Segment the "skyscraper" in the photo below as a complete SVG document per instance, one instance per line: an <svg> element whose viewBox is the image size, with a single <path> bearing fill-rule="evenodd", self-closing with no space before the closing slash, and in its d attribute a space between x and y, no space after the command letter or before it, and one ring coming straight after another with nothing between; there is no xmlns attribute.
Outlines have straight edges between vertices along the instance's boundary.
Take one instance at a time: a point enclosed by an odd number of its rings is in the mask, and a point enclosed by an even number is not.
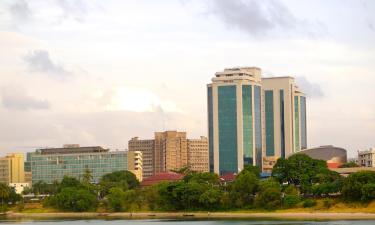
<svg viewBox="0 0 375 225"><path fill-rule="evenodd" d="M270 172L277 159L281 157L285 158L294 153L307 148L306 114L306 99L303 93L297 86L293 77L273 77L269 78L263 78L262 81L264 112L264 134L265 153L263 159L263 171Z"/></svg>
<svg viewBox="0 0 375 225"><path fill-rule="evenodd" d="M248 67L244 68L236 68L226 69L222 72L217 72L212 80L212 83L207 85L208 105L209 155L210 171L220 174L231 173L236 173L243 169L246 164L253 164L261 167L263 146L262 136L261 83L261 69L254 67Z"/></svg>
<svg viewBox="0 0 375 225"><path fill-rule="evenodd" d="M296 85L292 77L261 78L261 69L254 67L226 69L222 72L217 72L211 83L207 87L208 107L209 160L210 171L222 174L229 173L236 173L242 170L245 165L249 164L259 166L263 171L270 172L277 159L281 157L287 157L293 153L307 148L306 125L306 99L303 93Z"/></svg>

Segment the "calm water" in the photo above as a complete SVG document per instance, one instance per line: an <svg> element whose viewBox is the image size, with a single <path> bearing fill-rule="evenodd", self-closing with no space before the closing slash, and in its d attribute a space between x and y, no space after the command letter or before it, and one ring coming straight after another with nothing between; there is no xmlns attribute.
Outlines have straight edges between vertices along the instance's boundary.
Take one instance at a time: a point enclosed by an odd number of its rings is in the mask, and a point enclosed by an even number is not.
<svg viewBox="0 0 375 225"><path fill-rule="evenodd" d="M165 220L65 220L43 221L18 221L0 220L0 224L11 224L34 225L98 225L103 225L101 224L110 225L375 225L375 220L370 220L360 221L362 220L349 221L345 220L341 221L320 221L322 222L314 221L283 221L261 220L239 221L241 220L231 221L220 220L218 221L187 221Z"/></svg>

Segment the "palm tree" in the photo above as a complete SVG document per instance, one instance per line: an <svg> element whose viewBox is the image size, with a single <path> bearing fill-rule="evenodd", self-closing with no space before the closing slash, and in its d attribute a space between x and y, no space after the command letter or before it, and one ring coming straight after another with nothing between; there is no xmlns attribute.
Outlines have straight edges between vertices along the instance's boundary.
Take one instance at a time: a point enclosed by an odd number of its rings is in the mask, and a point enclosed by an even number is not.
<svg viewBox="0 0 375 225"><path fill-rule="evenodd" d="M0 197L2 201L2 211L4 208L4 200L9 197L10 193L10 189L9 186L4 183L0 183Z"/></svg>

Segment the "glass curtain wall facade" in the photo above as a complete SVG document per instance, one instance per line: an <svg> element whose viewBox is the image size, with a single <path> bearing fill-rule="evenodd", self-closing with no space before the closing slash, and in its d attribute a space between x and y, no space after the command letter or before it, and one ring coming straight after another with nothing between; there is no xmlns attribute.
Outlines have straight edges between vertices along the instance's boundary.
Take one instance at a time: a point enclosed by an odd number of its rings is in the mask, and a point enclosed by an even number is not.
<svg viewBox="0 0 375 225"><path fill-rule="evenodd" d="M238 171L238 167L237 136L237 107L236 88L235 84L230 86L218 86L218 108L219 142L219 171L223 174L229 172Z"/></svg>
<svg viewBox="0 0 375 225"><path fill-rule="evenodd" d="M294 96L294 143L295 152L300 151L300 125L299 108L299 96Z"/></svg>
<svg viewBox="0 0 375 225"><path fill-rule="evenodd" d="M285 158L285 120L284 103L284 90L280 90L280 125L280 136L281 136L280 140L281 150L281 154L280 154L282 158Z"/></svg>
<svg viewBox="0 0 375 225"><path fill-rule="evenodd" d="M252 86L250 85L242 85L242 98L243 126L243 157L244 165L253 164L253 126L252 105Z"/></svg>
<svg viewBox="0 0 375 225"><path fill-rule="evenodd" d="M300 98L300 105L301 123L301 149L306 149L307 147L307 137L306 120L306 97L302 96Z"/></svg>
<svg viewBox="0 0 375 225"><path fill-rule="evenodd" d="M265 91L265 120L266 140L266 156L274 156L275 154L274 135L274 109L273 104L274 106L273 97L273 92L274 91L270 90L269 91Z"/></svg>
<svg viewBox="0 0 375 225"><path fill-rule="evenodd" d="M207 92L207 100L208 118L208 133L209 133L208 137L209 141L209 170L210 172L214 172L214 158L213 139L213 104L212 91L212 87L208 87Z"/></svg>
<svg viewBox="0 0 375 225"><path fill-rule="evenodd" d="M64 176L70 176L81 180L86 170L89 170L93 178L93 182L98 182L103 175L116 171L127 170L127 152L123 151L117 152L95 153L71 154L56 154L46 155L38 153L28 153L28 163L30 164L32 175L32 182L35 183L41 181L48 183L52 183L55 181L61 181Z"/></svg>
<svg viewBox="0 0 375 225"><path fill-rule="evenodd" d="M254 87L254 113L255 119L254 117L255 127L255 142L256 160L256 165L260 167L262 167L262 129L261 110L261 87L256 85Z"/></svg>

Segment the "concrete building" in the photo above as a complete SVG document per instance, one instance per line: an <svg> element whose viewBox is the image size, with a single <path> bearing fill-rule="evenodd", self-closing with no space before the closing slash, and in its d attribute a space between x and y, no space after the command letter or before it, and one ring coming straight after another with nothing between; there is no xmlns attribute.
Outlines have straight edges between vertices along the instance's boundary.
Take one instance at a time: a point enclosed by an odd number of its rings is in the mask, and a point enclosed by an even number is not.
<svg viewBox="0 0 375 225"><path fill-rule="evenodd" d="M142 167L143 175L143 179L149 177L153 176L154 172L154 139L142 140L137 137L135 137L128 141L128 150L131 151L138 151L142 152L142 162L143 166Z"/></svg>
<svg viewBox="0 0 375 225"><path fill-rule="evenodd" d="M143 163L142 156L142 152L140 151L128 151L127 161L128 168L126 169L134 174L135 174L138 180L141 181L143 180L143 169L142 167Z"/></svg>
<svg viewBox="0 0 375 225"><path fill-rule="evenodd" d="M285 158L296 152L300 151L307 148L306 110L306 98L302 92L297 86L293 77L274 77L270 78L262 78L262 101L263 115L262 119L263 123L264 150L263 165L263 171L271 171L277 159L281 157Z"/></svg>
<svg viewBox="0 0 375 225"><path fill-rule="evenodd" d="M8 185L12 188L14 188L14 189L17 194L22 194L22 192L27 188L32 186L28 183L11 183Z"/></svg>
<svg viewBox="0 0 375 225"><path fill-rule="evenodd" d="M358 165L364 167L375 167L375 164L373 163L375 159L375 148L370 148L370 149L363 151L358 151Z"/></svg>
<svg viewBox="0 0 375 225"><path fill-rule="evenodd" d="M259 166L265 171L270 170L278 158L287 156L302 149L307 148L306 119L306 98L296 85L292 77L261 78L261 69L254 67L226 69L222 72L217 72L211 83L207 85L208 107L208 130L210 171L220 174L231 173L237 173L242 170L245 165L249 164Z"/></svg>
<svg viewBox="0 0 375 225"><path fill-rule="evenodd" d="M199 139L186 139L186 132L168 131L163 132L154 132L154 139L142 140L137 137L132 138L128 143L129 151L140 151L143 155L143 177L145 178L150 177L156 174L180 169L187 166L194 171L204 172L208 171L208 147L207 138L203 137Z"/></svg>
<svg viewBox="0 0 375 225"><path fill-rule="evenodd" d="M14 183L24 183L25 181L24 166L24 154L18 153L10 153L12 154L8 154L4 157L0 157L0 182L3 183L7 184Z"/></svg>
<svg viewBox="0 0 375 225"><path fill-rule="evenodd" d="M110 151L99 146L89 147L80 147L75 145L73 146L65 146L62 148L57 148L39 149L34 152L27 154L27 163L30 167L32 178L32 183L43 181L47 183L52 183L55 181L61 181L64 176L70 176L81 180L83 176L88 169L91 173L93 178L93 182L98 182L103 175L116 171L127 170L128 168L128 151ZM138 158L134 158L134 164L139 162Z"/></svg>
<svg viewBox="0 0 375 225"><path fill-rule="evenodd" d="M199 139L188 139L187 141L188 155L188 165L190 169L190 170L198 172L205 172L209 171L209 167L208 158L209 158L208 153L208 141L207 137L201 136L201 138Z"/></svg>

